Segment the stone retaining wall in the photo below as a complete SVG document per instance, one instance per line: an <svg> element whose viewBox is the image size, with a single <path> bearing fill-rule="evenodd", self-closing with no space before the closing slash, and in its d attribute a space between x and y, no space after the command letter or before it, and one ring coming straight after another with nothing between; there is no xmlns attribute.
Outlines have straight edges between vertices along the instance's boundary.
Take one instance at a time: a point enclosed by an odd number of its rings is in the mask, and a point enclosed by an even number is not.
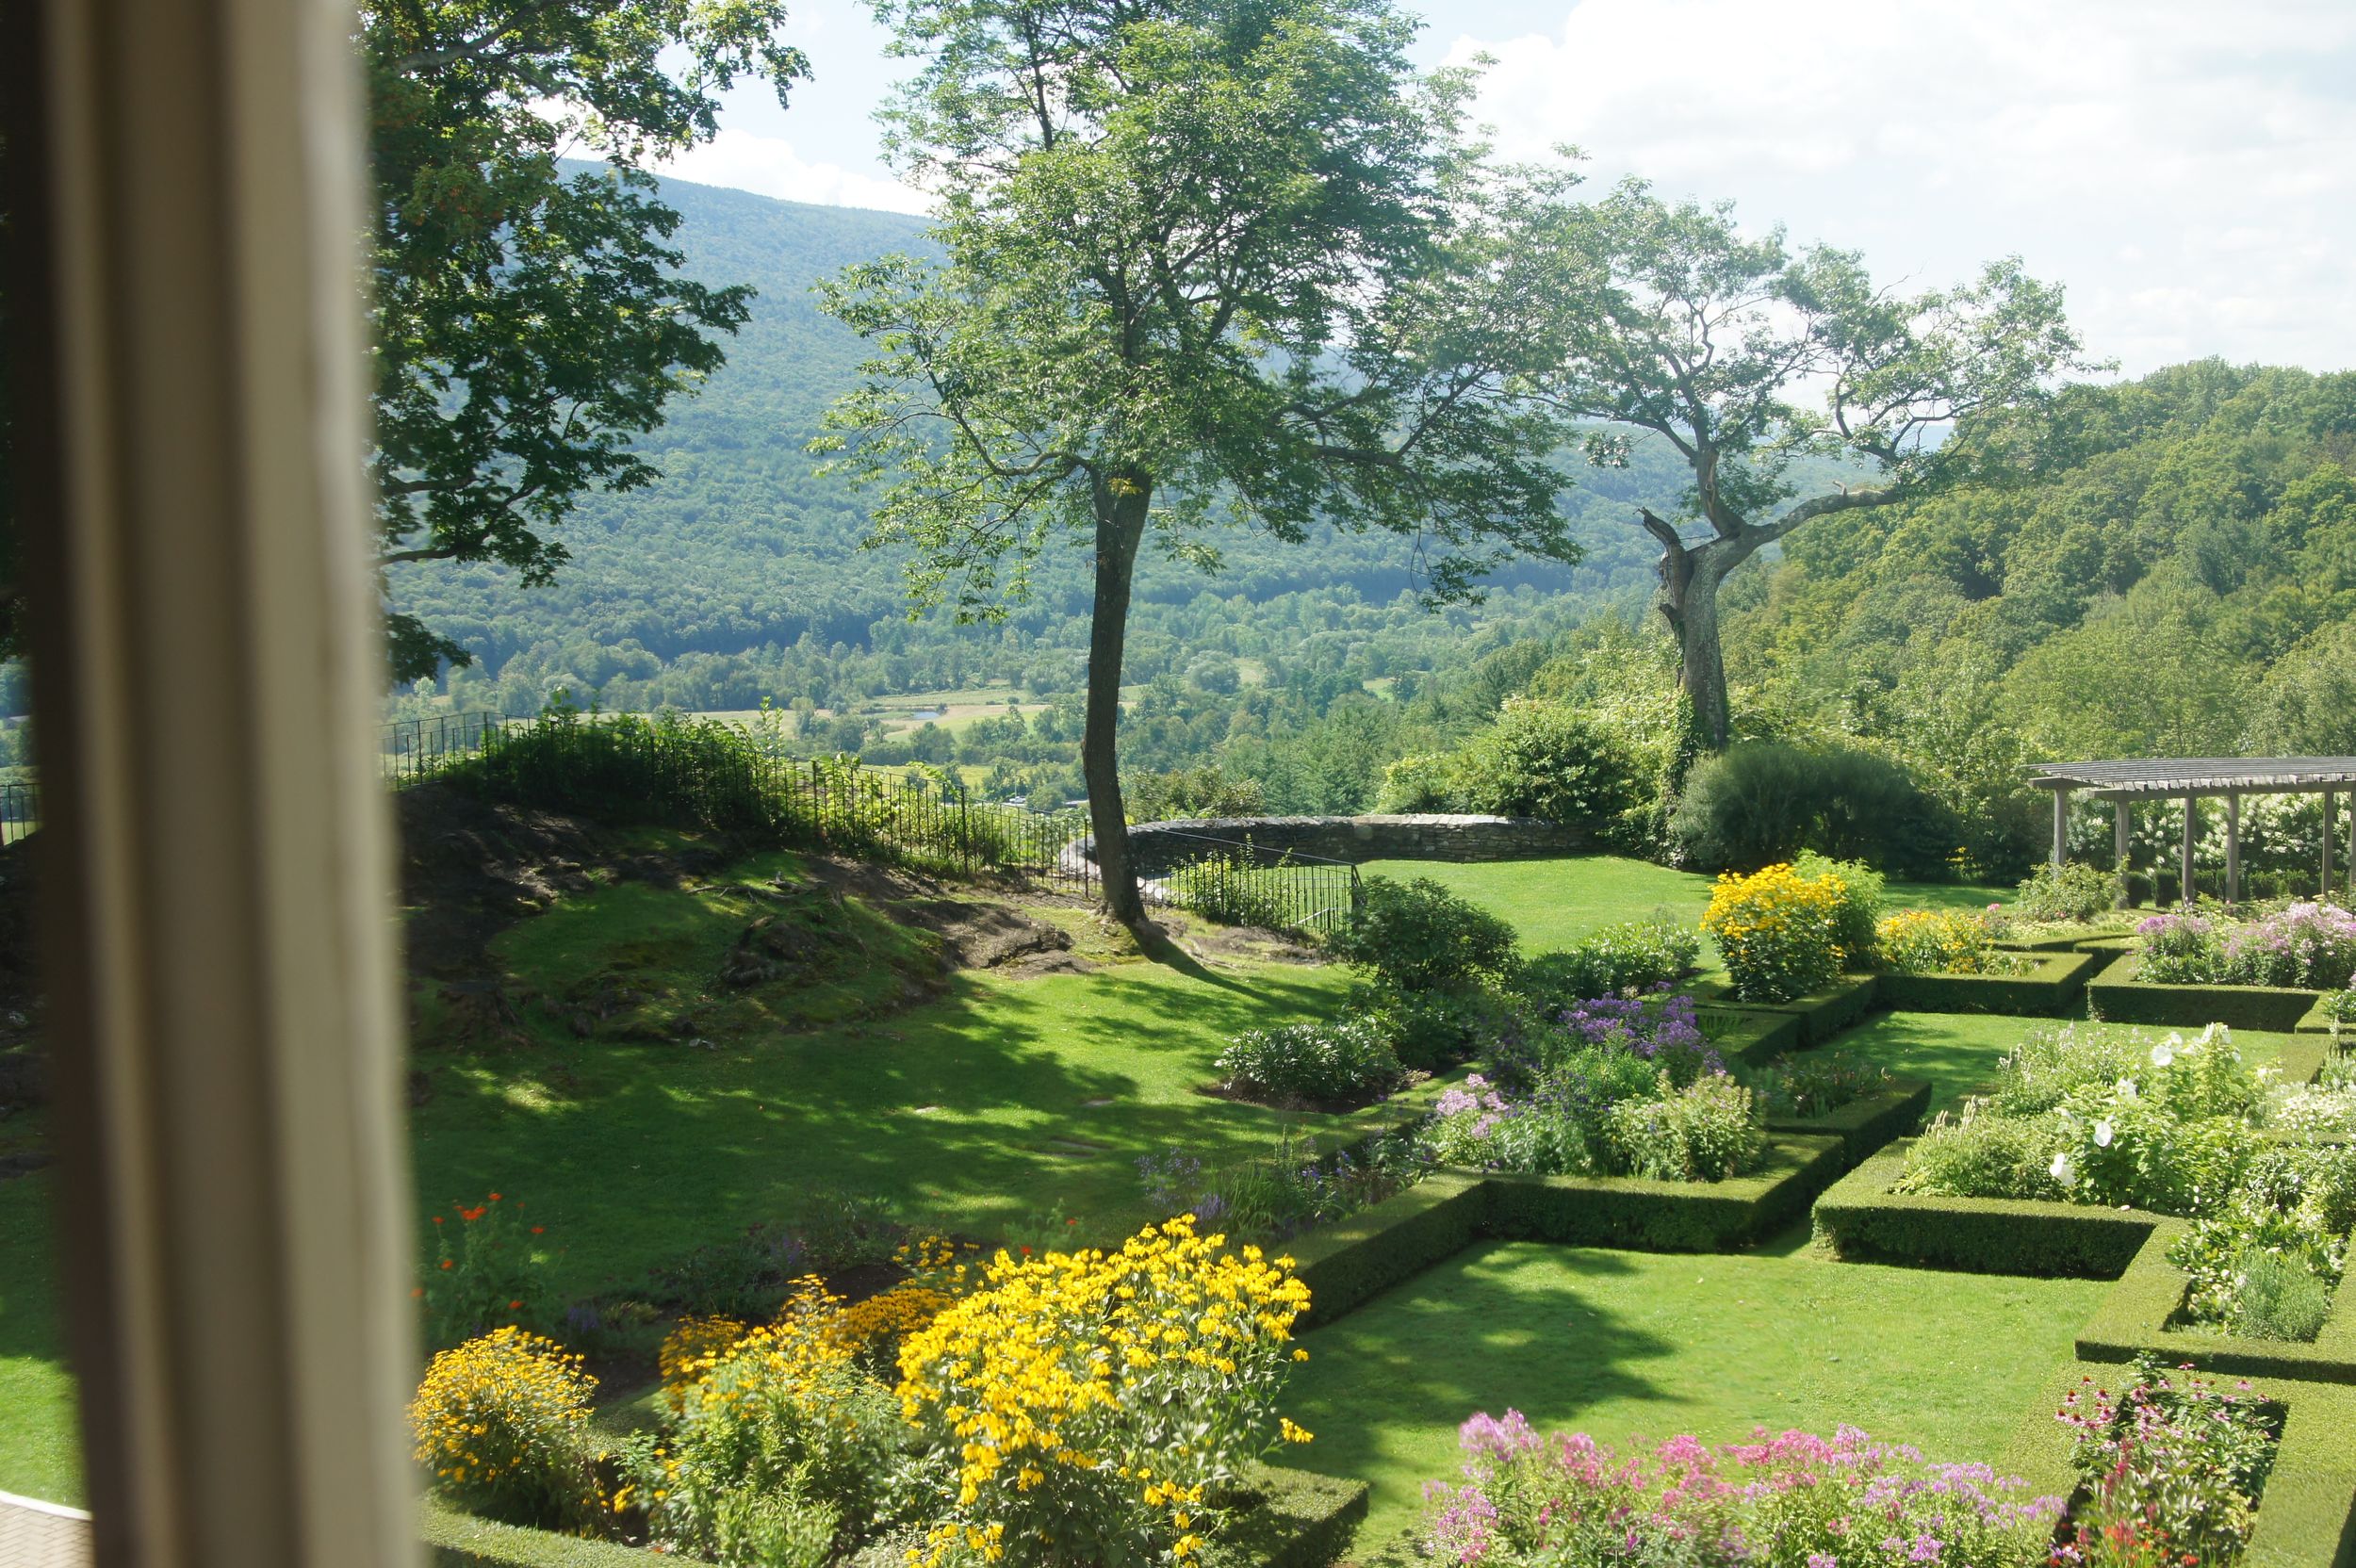
<svg viewBox="0 0 2356 1568"><path fill-rule="evenodd" d="M1385 858L1468 862L1548 857L1581 852L1593 841L1585 827L1530 819L1469 814L1390 814L1360 816L1298 816L1177 820L1134 825L1129 833L1139 876L1158 877L1190 861L1219 852L1220 845L1203 841L1249 841L1263 854L1289 853L1353 863ZM1093 858L1093 839L1081 839L1066 852Z"/></svg>

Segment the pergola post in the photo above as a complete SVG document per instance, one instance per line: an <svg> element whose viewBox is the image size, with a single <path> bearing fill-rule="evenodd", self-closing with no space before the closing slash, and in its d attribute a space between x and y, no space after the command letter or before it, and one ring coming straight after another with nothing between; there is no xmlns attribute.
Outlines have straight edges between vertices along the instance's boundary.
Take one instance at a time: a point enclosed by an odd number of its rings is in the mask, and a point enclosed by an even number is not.
<svg viewBox="0 0 2356 1568"><path fill-rule="evenodd" d="M2184 804L2181 853L2180 903L2190 905L2196 895L2194 886L2197 796L2187 793Z"/></svg>
<svg viewBox="0 0 2356 1568"><path fill-rule="evenodd" d="M2115 813L2115 872L2119 886L2117 906L2122 908L2133 907L2134 902L2130 886L2132 844L2129 803L2122 798L2114 802Z"/></svg>
<svg viewBox="0 0 2356 1568"><path fill-rule="evenodd" d="M2335 797L2334 792L2326 789L2321 795L2320 865L2317 898L2329 900L2332 886L2332 859Z"/></svg>
<svg viewBox="0 0 2356 1568"><path fill-rule="evenodd" d="M2065 863L2066 855L2069 792L2065 787L2053 790L2053 801L2052 861L2053 868L2058 873Z"/></svg>
<svg viewBox="0 0 2356 1568"><path fill-rule="evenodd" d="M2227 834L2226 850L2227 859L2225 898L2230 905L2240 902L2239 793L2230 792L2226 795L2227 818Z"/></svg>

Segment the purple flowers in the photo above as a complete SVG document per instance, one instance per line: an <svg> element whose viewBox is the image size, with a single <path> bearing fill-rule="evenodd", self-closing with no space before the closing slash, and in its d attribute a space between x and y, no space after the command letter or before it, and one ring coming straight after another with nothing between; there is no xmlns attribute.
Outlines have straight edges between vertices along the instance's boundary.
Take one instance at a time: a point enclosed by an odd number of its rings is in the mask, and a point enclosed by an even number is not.
<svg viewBox="0 0 2356 1568"><path fill-rule="evenodd" d="M1689 1434L1614 1449L1583 1433L1540 1437L1518 1412L1475 1416L1460 1429L1464 1480L1426 1486L1425 1543L1432 1555L1464 1565L1673 1560L1713 1568L1771 1561L1805 1563L1806 1568L1896 1568L1903 1563L1987 1564L2037 1562L2063 1507L2060 1498L2025 1496L2026 1486L1981 1465L1930 1464L1912 1447L1874 1443L1864 1431L1844 1425L1830 1439L1799 1430L1758 1431L1751 1442L1710 1446Z"/></svg>
<svg viewBox="0 0 2356 1568"><path fill-rule="evenodd" d="M2135 926L2141 940L2141 977L2165 983L2253 985L2320 989L2346 987L2356 971L2356 916L2335 906L2306 901L2248 923L2221 926L2196 916L2156 915Z"/></svg>

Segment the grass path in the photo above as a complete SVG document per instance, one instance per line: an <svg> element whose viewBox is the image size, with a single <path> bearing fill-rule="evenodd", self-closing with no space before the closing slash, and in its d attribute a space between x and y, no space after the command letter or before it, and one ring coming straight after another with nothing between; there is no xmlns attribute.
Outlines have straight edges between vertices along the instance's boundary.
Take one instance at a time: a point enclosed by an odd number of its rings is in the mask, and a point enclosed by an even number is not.
<svg viewBox="0 0 2356 1568"><path fill-rule="evenodd" d="M74 1387L62 1361L61 1337L48 1245L51 1207L55 1200L52 1179L44 1173L0 1182L0 1491L71 1504L82 1501Z"/></svg>
<svg viewBox="0 0 2356 1568"><path fill-rule="evenodd" d="M1372 1511L1359 1542L1368 1548L1417 1521L1422 1482L1458 1475L1457 1426L1473 1413L1519 1409L1540 1430L1584 1430L1606 1442L1690 1432L1713 1443L1746 1437L1757 1425L1828 1433L1845 1421L1884 1439L1913 1443L1934 1460L1997 1462L2108 1282L1959 1274L1834 1262L1791 1243L1784 1248L1730 1255L1657 1254L1515 1243L1479 1245L1305 1337L1312 1360L1298 1371L1283 1408L1316 1435L1311 1445L1286 1450L1284 1462L1373 1483Z"/></svg>

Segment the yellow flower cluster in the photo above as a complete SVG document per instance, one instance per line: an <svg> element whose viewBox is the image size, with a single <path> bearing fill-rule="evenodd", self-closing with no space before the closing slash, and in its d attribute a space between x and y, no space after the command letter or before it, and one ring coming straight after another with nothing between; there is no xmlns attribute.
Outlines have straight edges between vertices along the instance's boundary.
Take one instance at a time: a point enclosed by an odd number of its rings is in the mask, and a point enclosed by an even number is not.
<svg viewBox="0 0 2356 1568"><path fill-rule="evenodd" d="M1190 1215L1140 1232L1117 1251L995 1258L978 1293L955 1303L902 1347L900 1397L906 1417L957 1465L957 1506L932 1531L927 1568L970 1550L993 1562L1007 1555L1186 1560L1199 1553L1209 1522L1206 1499L1236 1479L1242 1464L1269 1446L1274 1404L1292 1325L1309 1299L1287 1259L1268 1260L1256 1247L1227 1252L1223 1235L1197 1235ZM1285 1421L1280 1436L1304 1442L1309 1435Z"/></svg>
<svg viewBox="0 0 2356 1568"><path fill-rule="evenodd" d="M1985 918L1971 912L1907 909L1885 918L1876 928L1877 947L1886 966L1903 973L1939 972L1976 974L2000 972L1992 934Z"/></svg>
<svg viewBox="0 0 2356 1568"><path fill-rule="evenodd" d="M466 1503L501 1515L585 1528L604 1505L587 1425L597 1380L553 1342L510 1325L435 1355L409 1410L418 1458L438 1486Z"/></svg>
<svg viewBox="0 0 2356 1568"><path fill-rule="evenodd" d="M690 1315L679 1319L658 1348L658 1366L666 1401L674 1413L684 1408L688 1388L713 1365L722 1355L750 1331L751 1325L730 1316Z"/></svg>
<svg viewBox="0 0 2356 1568"><path fill-rule="evenodd" d="M1839 975L1841 957L1836 938L1845 892L1835 876L1804 877L1789 863L1777 863L1744 877L1728 873L1719 878L1701 923L1721 948L1736 997L1747 1001L1782 1002L1824 988Z"/></svg>

